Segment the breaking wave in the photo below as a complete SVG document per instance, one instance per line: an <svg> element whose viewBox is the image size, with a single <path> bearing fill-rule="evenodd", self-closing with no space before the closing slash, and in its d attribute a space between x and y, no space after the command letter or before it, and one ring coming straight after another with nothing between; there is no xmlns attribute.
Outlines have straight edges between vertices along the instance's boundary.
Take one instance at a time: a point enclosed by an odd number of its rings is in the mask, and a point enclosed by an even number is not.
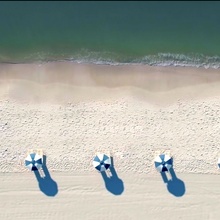
<svg viewBox="0 0 220 220"><path fill-rule="evenodd" d="M202 67L207 69L209 68L220 69L220 56L208 56L201 54L186 54L160 53L153 55L148 55L141 57L136 57L120 55L115 53L107 52L97 52L85 50L81 50L80 52L73 54L65 54L55 55L51 53L46 53L42 52L40 53L36 53L27 56L23 56L22 60L20 59L8 60L10 59L2 59L2 56L0 56L0 62L5 63L24 63L39 62L43 63L52 62L61 62L66 61L78 63L90 63L102 65L124 65L131 64L135 65L137 64L155 66L172 66L195 67Z"/></svg>

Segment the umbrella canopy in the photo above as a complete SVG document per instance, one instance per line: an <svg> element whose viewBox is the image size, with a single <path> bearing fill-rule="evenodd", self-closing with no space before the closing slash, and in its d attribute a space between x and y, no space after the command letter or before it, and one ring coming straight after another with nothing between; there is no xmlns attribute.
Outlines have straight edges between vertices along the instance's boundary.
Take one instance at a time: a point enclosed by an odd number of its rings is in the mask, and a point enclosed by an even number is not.
<svg viewBox="0 0 220 220"><path fill-rule="evenodd" d="M173 164L172 158L169 156L164 154L160 154L162 155L157 156L154 161L156 169L160 172L170 171L168 170L171 168Z"/></svg>
<svg viewBox="0 0 220 220"><path fill-rule="evenodd" d="M218 160L218 166L220 169L220 157Z"/></svg>
<svg viewBox="0 0 220 220"><path fill-rule="evenodd" d="M102 172L105 171L110 167L111 163L110 157L106 156L108 155L102 154L98 154L94 157L93 161L93 165L97 170Z"/></svg>
<svg viewBox="0 0 220 220"><path fill-rule="evenodd" d="M34 153L32 153L28 155L25 160L25 166L29 168L31 171L38 170L42 167L43 163L43 159L41 155Z"/></svg>

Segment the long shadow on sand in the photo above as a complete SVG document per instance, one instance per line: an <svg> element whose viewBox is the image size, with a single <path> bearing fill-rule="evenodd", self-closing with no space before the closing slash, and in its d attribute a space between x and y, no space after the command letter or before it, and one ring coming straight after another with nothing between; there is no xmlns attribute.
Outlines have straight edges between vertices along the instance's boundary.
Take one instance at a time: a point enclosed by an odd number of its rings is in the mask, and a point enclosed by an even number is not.
<svg viewBox="0 0 220 220"><path fill-rule="evenodd" d="M46 157L44 154L43 159L43 164L42 168L45 176L43 178L40 174L38 170L36 171L34 171L36 178L38 181L39 187L40 189L45 195L50 196L55 196L58 192L58 186L56 182L52 179L46 165Z"/></svg>
<svg viewBox="0 0 220 220"><path fill-rule="evenodd" d="M119 178L113 164L113 159L111 156L111 165L109 169L110 169L110 176L108 176L106 172L101 172L102 177L105 183L105 186L108 191L115 195L121 195L123 193L124 189L124 185L123 181Z"/></svg>
<svg viewBox="0 0 220 220"><path fill-rule="evenodd" d="M173 168L172 167L169 171L171 178L169 181L168 179L165 172L162 172L161 175L164 182L165 183L166 183L168 191L172 194L177 197L180 197L184 195L185 193L185 184L182 180L178 179Z"/></svg>

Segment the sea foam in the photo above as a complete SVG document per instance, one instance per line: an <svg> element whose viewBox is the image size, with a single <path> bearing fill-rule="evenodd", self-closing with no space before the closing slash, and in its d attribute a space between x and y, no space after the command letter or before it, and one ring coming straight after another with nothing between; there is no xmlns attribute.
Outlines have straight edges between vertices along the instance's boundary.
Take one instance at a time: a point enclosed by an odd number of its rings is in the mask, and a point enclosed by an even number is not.
<svg viewBox="0 0 220 220"><path fill-rule="evenodd" d="M22 58L22 60L16 59L18 60L1 59L0 55L0 62L5 63L26 63L39 62L43 63L54 62L59 62L66 61L78 63L90 63L100 65L139 65L162 66L175 66L204 68L209 69L207 68L220 69L220 56L208 56L201 54L184 54L164 53L160 53L152 55L148 55L141 57L137 57L120 55L115 53L107 52L103 52L89 51L84 49L79 52L71 54L57 54L41 52L30 54L32 55L27 55Z"/></svg>

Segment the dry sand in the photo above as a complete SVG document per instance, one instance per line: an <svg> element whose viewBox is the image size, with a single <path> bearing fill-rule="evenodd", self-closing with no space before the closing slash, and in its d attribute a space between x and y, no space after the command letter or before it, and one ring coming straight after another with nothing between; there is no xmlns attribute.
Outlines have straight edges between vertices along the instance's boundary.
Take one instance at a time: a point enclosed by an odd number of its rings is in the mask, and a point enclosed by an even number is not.
<svg viewBox="0 0 220 220"><path fill-rule="evenodd" d="M220 190L219 183L220 179L219 175L201 174L179 174L178 177L185 183L186 191L183 197L176 197L168 191L158 175L151 175L130 173L130 175L122 172L117 173L124 183L124 190L122 194L118 196L113 195L106 189L101 177L97 174L91 174L91 172L83 172L61 173L57 172L51 174L53 179L58 183L59 191L55 197L46 197L39 189L38 184L33 175L25 173L21 175L17 173L10 174L6 173L0 175L1 184L0 191L1 202L0 211L0 219L14 219L18 220L41 219L62 219L60 220L73 219L93 219L116 219L129 220L142 219L159 220L163 219L170 220L215 220L219 219L219 204Z"/></svg>
<svg viewBox="0 0 220 220"><path fill-rule="evenodd" d="M50 63L46 64L0 64L0 71L0 219L6 220L17 219L63 219L145 219L206 219L217 220L220 214L218 201L220 197L219 174L217 167L217 161L220 151L220 70L196 68L134 66L109 66L67 63ZM39 189L37 181L33 173L27 171L22 164L26 150L33 148L43 148L47 155L47 167L53 179L57 182L58 192L55 197L48 197ZM165 151L169 150L174 157L174 169L176 174L185 184L185 194L180 197L175 196L167 189L159 173L155 171L152 161L156 150ZM108 191L101 176L93 169L91 161L97 151L104 153L110 151L114 158L116 171L124 183L124 190L122 194L117 196Z"/></svg>

